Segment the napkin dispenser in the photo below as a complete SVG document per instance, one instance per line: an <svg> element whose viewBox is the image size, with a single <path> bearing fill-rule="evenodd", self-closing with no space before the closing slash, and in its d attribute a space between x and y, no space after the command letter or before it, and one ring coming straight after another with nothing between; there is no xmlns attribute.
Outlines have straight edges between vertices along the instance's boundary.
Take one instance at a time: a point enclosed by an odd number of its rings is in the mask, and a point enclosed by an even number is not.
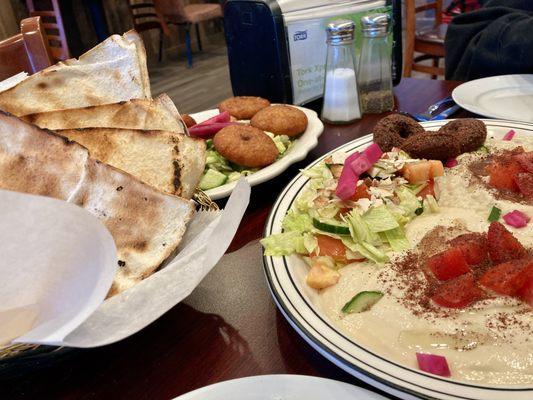
<svg viewBox="0 0 533 400"><path fill-rule="evenodd" d="M375 12L390 12L393 21L391 35L391 52L394 84L398 83L401 77L402 56L401 39L401 0L377 0L373 1L361 0L227 0L224 5L224 22L232 89L235 96L248 95L265 97L272 102L305 105L323 97L323 88L326 53L326 25L329 21L339 18L348 18L356 21L356 37L355 44L357 58L359 53L361 37L360 17Z"/></svg>

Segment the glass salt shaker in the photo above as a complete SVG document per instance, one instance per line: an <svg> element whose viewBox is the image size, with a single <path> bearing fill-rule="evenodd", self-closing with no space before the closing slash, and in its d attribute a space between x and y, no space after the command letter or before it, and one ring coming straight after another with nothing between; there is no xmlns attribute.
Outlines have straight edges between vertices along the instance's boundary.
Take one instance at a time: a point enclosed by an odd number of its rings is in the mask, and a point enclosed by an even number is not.
<svg viewBox="0 0 533 400"><path fill-rule="evenodd" d="M349 123L361 118L361 110L357 85L355 56L354 53L354 39L355 23L350 20L337 20L327 24L327 52L324 93L324 99L322 111L322 119L330 123L338 124Z"/></svg>
<svg viewBox="0 0 533 400"><path fill-rule="evenodd" d="M394 101L392 87L391 48L388 41L388 30L390 18L388 14L379 13L365 16L361 18L363 38L361 48L360 61L357 75L363 112L374 114L392 110L394 106Z"/></svg>

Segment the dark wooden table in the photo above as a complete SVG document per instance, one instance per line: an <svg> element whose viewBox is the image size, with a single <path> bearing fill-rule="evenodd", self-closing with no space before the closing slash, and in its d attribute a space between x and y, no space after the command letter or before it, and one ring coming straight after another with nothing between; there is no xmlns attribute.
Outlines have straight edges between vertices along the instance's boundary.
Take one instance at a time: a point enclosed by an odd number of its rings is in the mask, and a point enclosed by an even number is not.
<svg viewBox="0 0 533 400"><path fill-rule="evenodd" d="M122 342L96 349L67 351L60 357L33 362L30 368L14 369L0 376L0 398L113 399L169 399L200 387L226 380L253 375L272 374L299 374L319 376L340 380L366 387L368 386L339 369L316 352L293 330L278 311L268 290L261 266L253 265L249 268L227 268L223 271L215 268L202 284L202 287L147 328ZM266 218L278 194L299 169L331 149L370 132L382 115L373 115L347 126L326 126L317 146L306 159L273 180L253 188L250 206L230 248L234 250L261 236ZM450 94L460 82L408 79L404 79L395 90L397 109L413 113L422 112L431 104ZM464 117L472 115L461 110L454 117Z"/></svg>

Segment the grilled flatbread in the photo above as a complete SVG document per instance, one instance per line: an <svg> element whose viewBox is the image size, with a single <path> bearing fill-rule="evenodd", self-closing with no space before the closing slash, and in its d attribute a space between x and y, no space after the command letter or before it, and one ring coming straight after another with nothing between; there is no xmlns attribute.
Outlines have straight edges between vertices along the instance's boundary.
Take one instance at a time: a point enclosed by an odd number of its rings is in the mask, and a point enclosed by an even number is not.
<svg viewBox="0 0 533 400"><path fill-rule="evenodd" d="M131 31L122 36L113 35L77 59L66 60L30 76L14 87L0 93L0 109L19 116L56 110L77 108L128 101L134 98L151 98L150 89L146 64L146 57L141 39L136 32Z"/></svg>
<svg viewBox="0 0 533 400"><path fill-rule="evenodd" d="M91 158L87 149L77 143L29 124L9 114L0 113L0 188L59 198L76 204L90 212L102 221L110 231L116 243L120 265L110 295L124 290L151 274L172 254L180 242L193 211L193 203L182 198L162 193L125 172Z"/></svg>
<svg viewBox="0 0 533 400"><path fill-rule="evenodd" d="M155 130L160 130L181 133L186 133L180 116L173 102L165 93L154 99L135 99L126 102L67 110L61 110L27 115L22 118L40 127L55 130L90 128L109 128Z"/></svg>
<svg viewBox="0 0 533 400"><path fill-rule="evenodd" d="M75 194L70 201L97 216L106 226L114 238L118 253L119 268L109 295L123 291L150 275L175 251L185 232L186 224L193 214L193 203L175 196L165 195L134 178L130 175L101 162L89 158L87 163L83 180Z"/></svg>
<svg viewBox="0 0 533 400"><path fill-rule="evenodd" d="M88 148L91 156L101 161L128 172L142 181L164 192L181 196L185 198L191 198L204 170L205 160L205 141L172 132L123 129L93 128L73 130L61 130L57 132L79 143Z"/></svg>

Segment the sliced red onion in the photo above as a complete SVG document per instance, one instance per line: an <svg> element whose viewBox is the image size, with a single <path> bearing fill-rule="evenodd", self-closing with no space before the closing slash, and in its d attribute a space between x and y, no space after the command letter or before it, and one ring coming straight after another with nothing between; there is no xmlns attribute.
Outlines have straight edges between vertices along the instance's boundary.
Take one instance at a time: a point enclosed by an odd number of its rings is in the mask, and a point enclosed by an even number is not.
<svg viewBox="0 0 533 400"><path fill-rule="evenodd" d="M520 211L516 210L513 211L504 215L503 218L507 225L517 228L520 228L525 227L530 220L530 217Z"/></svg>
<svg viewBox="0 0 533 400"><path fill-rule="evenodd" d="M364 150L363 154L356 152L350 155L345 161L344 165L336 190L336 195L343 201L350 199L355 194L357 183L359 176L370 169L374 163L380 159L383 153L377 144L373 143Z"/></svg>
<svg viewBox="0 0 533 400"><path fill-rule="evenodd" d="M349 165L355 174L359 176L371 168L373 164L368 158L365 154L361 154L359 157L352 161Z"/></svg>
<svg viewBox="0 0 533 400"><path fill-rule="evenodd" d="M228 111L224 111L224 112L218 114L196 125L207 125L215 123L226 123L230 122L231 117Z"/></svg>
<svg viewBox="0 0 533 400"><path fill-rule="evenodd" d="M449 158L451 159L446 160L444 165L448 168L452 168L458 165L458 163L457 159L453 158Z"/></svg>
<svg viewBox="0 0 533 400"><path fill-rule="evenodd" d="M343 168L337 185L336 192L337 197L344 201L349 199L354 196L356 190L357 182L359 177L350 166L350 163L355 161L360 155L359 151L347 157Z"/></svg>
<svg viewBox="0 0 533 400"><path fill-rule="evenodd" d="M416 355L419 367L423 371L431 373L437 375L450 378L451 374L446 358L442 356L430 354L420 353L417 352Z"/></svg>
<svg viewBox="0 0 533 400"><path fill-rule="evenodd" d="M378 144L374 143L371 144L371 145L364 150L364 153L372 165L380 159L383 153Z"/></svg>
<svg viewBox="0 0 533 400"><path fill-rule="evenodd" d="M503 138L503 140L507 141L511 141L512 140L516 133L515 131L511 129L511 130L506 133Z"/></svg>
<svg viewBox="0 0 533 400"><path fill-rule="evenodd" d="M239 123L233 122L222 123L217 123L205 124L198 124L188 129L190 136L200 137L206 139L207 139L213 136L222 129L227 126L234 125L239 125Z"/></svg>

